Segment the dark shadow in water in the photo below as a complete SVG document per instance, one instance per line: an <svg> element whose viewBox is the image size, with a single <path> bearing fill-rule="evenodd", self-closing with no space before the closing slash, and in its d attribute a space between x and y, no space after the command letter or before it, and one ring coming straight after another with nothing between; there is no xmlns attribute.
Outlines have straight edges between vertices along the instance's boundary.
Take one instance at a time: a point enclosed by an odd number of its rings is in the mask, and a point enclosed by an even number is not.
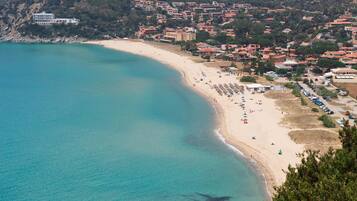
<svg viewBox="0 0 357 201"><path fill-rule="evenodd" d="M206 194L200 193L196 193L195 195L191 196L184 196L193 201L228 201L232 198L229 196L219 196L217 197Z"/></svg>

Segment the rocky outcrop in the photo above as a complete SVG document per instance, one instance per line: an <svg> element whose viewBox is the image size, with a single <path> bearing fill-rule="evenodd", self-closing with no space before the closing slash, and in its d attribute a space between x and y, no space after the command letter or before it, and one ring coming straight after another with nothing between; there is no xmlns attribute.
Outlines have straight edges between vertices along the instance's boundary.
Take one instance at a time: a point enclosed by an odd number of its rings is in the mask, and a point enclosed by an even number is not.
<svg viewBox="0 0 357 201"><path fill-rule="evenodd" d="M8 42L27 43L74 43L83 42L87 40L88 39L83 38L73 37L64 37L46 38L33 37L23 36L16 37L10 36L3 36L5 37L0 37L0 42Z"/></svg>
<svg viewBox="0 0 357 201"><path fill-rule="evenodd" d="M0 23L1 27L0 32L0 40L15 40L23 38L19 31L22 26L26 23L30 21L34 12L39 12L45 3L45 0L39 1L35 1L32 3L16 0L10 0L3 2L0 6Z"/></svg>
<svg viewBox="0 0 357 201"><path fill-rule="evenodd" d="M30 22L32 18L32 14L41 11L46 2L45 0L39 1L34 1L33 3L29 4L23 1L15 0L9 0L1 4L0 5L0 41L7 42L35 43L67 43L82 42L86 40L84 38L74 37L62 37L46 38L42 38L34 36L22 35L19 31L22 26L26 23Z"/></svg>

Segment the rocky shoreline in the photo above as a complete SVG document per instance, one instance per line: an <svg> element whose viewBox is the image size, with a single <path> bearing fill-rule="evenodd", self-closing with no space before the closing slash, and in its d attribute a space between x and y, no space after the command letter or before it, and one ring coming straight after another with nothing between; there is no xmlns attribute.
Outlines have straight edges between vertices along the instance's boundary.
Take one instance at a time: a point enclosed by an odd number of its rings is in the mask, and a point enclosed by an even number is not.
<svg viewBox="0 0 357 201"><path fill-rule="evenodd" d="M62 37L48 38L30 37L18 37L6 36L2 36L4 37L0 37L0 42L5 42L24 43L50 43L48 44L55 43L78 43L87 41L87 39L86 38L72 37Z"/></svg>

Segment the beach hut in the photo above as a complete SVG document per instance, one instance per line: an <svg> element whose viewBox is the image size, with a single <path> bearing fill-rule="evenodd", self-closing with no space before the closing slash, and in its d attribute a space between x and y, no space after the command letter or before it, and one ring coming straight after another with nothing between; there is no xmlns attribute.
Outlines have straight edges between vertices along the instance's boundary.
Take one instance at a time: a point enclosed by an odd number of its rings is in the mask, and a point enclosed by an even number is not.
<svg viewBox="0 0 357 201"><path fill-rule="evenodd" d="M272 87L270 86L259 84L255 83L253 84L247 84L246 86L247 90L251 91L252 92L265 92L265 91L270 89Z"/></svg>

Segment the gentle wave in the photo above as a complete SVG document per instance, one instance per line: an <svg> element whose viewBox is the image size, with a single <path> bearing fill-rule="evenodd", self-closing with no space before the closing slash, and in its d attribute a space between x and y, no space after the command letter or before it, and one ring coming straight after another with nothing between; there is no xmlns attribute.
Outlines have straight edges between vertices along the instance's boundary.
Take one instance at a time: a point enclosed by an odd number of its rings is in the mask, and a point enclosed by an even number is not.
<svg viewBox="0 0 357 201"><path fill-rule="evenodd" d="M220 129L215 129L214 131L215 133L222 142L235 152L244 157L247 157L242 153L244 152L242 152L238 149L226 141L226 140L220 132Z"/></svg>

